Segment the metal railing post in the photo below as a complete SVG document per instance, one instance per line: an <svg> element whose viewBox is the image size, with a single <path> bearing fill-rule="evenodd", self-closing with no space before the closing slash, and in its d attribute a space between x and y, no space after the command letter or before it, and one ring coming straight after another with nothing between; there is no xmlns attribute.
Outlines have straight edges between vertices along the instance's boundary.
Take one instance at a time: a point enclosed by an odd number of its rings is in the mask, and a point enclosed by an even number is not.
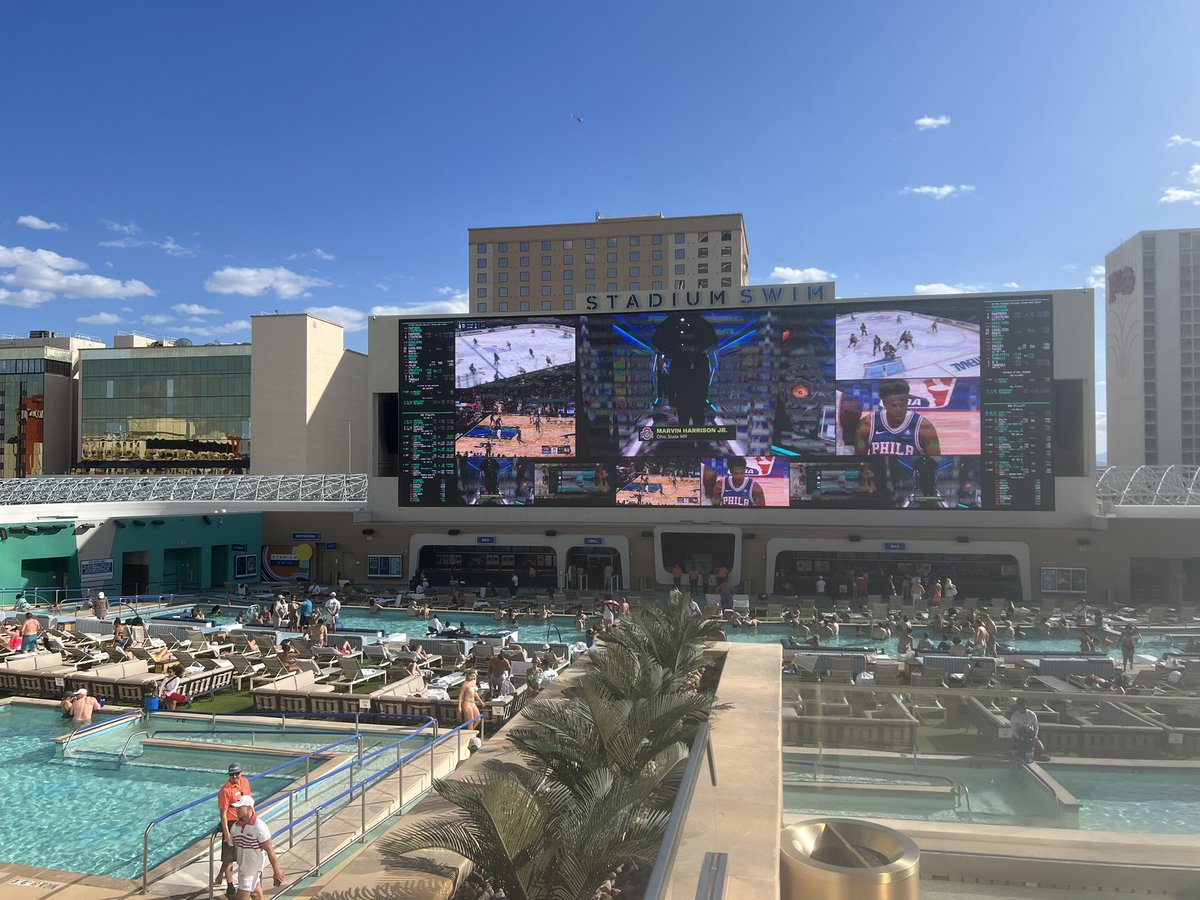
<svg viewBox="0 0 1200 900"><path fill-rule="evenodd" d="M398 743L396 750L397 750L397 776L398 788L397 815L402 814L403 804L403 765L401 759L401 750Z"/></svg>
<svg viewBox="0 0 1200 900"><path fill-rule="evenodd" d="M214 864L215 834L210 836L209 855L209 861L208 896L209 900L213 900L214 895L215 879Z"/></svg>
<svg viewBox="0 0 1200 900"><path fill-rule="evenodd" d="M316 821L315 842L315 864L314 875L319 875L321 866L321 810L319 806L315 814Z"/></svg>
<svg viewBox="0 0 1200 900"><path fill-rule="evenodd" d="M360 825L361 829L359 839L360 844L365 842L366 830L366 805L367 787L364 781L360 788Z"/></svg>
<svg viewBox="0 0 1200 900"><path fill-rule="evenodd" d="M306 769L306 774L304 787L305 793L305 800L307 801L309 797L308 788L309 790L310 773L311 753L305 757Z"/></svg>
<svg viewBox="0 0 1200 900"><path fill-rule="evenodd" d="M435 750L436 738L435 741L431 741L429 745L430 753L430 774L429 787L432 792L435 773Z"/></svg>
<svg viewBox="0 0 1200 900"><path fill-rule="evenodd" d="M294 804L294 792L289 792L288 801L289 824L288 843L289 850L292 849L293 843Z"/></svg>

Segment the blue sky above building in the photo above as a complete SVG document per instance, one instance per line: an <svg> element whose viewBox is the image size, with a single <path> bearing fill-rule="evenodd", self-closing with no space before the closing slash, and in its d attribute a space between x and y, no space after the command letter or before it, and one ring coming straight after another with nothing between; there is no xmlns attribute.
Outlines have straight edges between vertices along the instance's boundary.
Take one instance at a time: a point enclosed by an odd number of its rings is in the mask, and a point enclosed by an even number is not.
<svg viewBox="0 0 1200 900"><path fill-rule="evenodd" d="M468 227L590 220L593 215L745 213L754 282L836 279L841 296L1094 286L1101 290L1103 254L1140 229L1196 226L1200 220L1200 84L1194 73L1200 5L1190 2L748 4L686 3L528 6L270 3L8 5L1 73L9 86L0 197L0 331L20 334L36 327L98 336L131 330L198 342L248 340L250 314L308 309L347 325L349 346L364 349L369 314L465 310Z"/></svg>

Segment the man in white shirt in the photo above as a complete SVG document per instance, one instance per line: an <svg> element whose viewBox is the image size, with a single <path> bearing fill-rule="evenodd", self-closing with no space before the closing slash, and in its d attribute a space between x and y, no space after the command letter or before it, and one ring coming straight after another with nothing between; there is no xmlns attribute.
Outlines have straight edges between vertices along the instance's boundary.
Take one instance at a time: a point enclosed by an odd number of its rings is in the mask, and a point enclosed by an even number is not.
<svg viewBox="0 0 1200 900"><path fill-rule="evenodd" d="M341 602L337 597L336 592L331 593L325 604L325 608L328 614L328 623L330 631L336 631L341 607Z"/></svg>
<svg viewBox="0 0 1200 900"><path fill-rule="evenodd" d="M278 862L273 846L271 832L267 825L255 815L254 798L247 793L232 803L230 807L237 810L237 820L229 826L231 842L236 852L237 874L237 900L262 900L263 894L261 882L263 870L267 861L271 864L275 886L282 886L284 879L284 874Z"/></svg>
<svg viewBox="0 0 1200 900"><path fill-rule="evenodd" d="M274 624L276 628L281 628L289 613L289 604L283 594L278 594L273 607Z"/></svg>
<svg viewBox="0 0 1200 900"><path fill-rule="evenodd" d="M434 616L429 621L427 627L429 635L437 635L445 628L438 617Z"/></svg>
<svg viewBox="0 0 1200 900"><path fill-rule="evenodd" d="M693 597L690 601L688 608L688 615L693 618L702 617L702 610L695 598Z"/></svg>

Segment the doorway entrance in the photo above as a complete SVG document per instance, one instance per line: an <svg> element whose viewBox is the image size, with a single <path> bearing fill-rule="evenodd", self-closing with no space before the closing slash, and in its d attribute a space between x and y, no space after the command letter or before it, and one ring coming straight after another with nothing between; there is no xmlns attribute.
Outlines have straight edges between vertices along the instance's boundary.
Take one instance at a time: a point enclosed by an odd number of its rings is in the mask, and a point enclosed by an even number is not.
<svg viewBox="0 0 1200 900"><path fill-rule="evenodd" d="M126 596L147 594L149 585L149 551L134 551L122 553L121 586L121 593Z"/></svg>

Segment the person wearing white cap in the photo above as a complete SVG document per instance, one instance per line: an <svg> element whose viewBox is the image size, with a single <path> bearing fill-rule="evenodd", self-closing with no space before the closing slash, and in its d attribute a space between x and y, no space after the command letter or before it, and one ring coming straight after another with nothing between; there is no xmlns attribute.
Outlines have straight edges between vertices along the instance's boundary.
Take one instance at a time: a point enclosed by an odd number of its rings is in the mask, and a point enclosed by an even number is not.
<svg viewBox="0 0 1200 900"><path fill-rule="evenodd" d="M108 601L105 592L99 591L92 605L94 616L100 620L105 620L108 607Z"/></svg>
<svg viewBox="0 0 1200 900"><path fill-rule="evenodd" d="M251 795L251 786L249 780L244 777L242 765L235 762L228 766L228 781L217 791L217 800L220 819L218 830L222 840L221 847L221 869L218 879L223 879L226 883L226 896L231 900L238 895L234 879L234 864L237 858L236 849L233 844L231 830L238 818L238 813L233 805L244 796Z"/></svg>
<svg viewBox="0 0 1200 900"><path fill-rule="evenodd" d="M230 805L237 813L237 819L230 827L231 840L236 852L237 872L236 884L238 900L259 900L263 897L262 884L262 873L266 863L270 861L275 887L281 886L284 881L284 875L274 850L270 828L255 813L253 796L245 794Z"/></svg>
<svg viewBox="0 0 1200 900"><path fill-rule="evenodd" d="M94 711L100 708L100 704L94 697L90 696L86 688L80 688L64 699L62 707L65 715L69 714L76 726L86 725L90 723Z"/></svg>
<svg viewBox="0 0 1200 900"><path fill-rule="evenodd" d="M341 602L338 598L336 592L331 592L325 604L325 608L328 614L328 625L330 631L336 631L341 607Z"/></svg>

